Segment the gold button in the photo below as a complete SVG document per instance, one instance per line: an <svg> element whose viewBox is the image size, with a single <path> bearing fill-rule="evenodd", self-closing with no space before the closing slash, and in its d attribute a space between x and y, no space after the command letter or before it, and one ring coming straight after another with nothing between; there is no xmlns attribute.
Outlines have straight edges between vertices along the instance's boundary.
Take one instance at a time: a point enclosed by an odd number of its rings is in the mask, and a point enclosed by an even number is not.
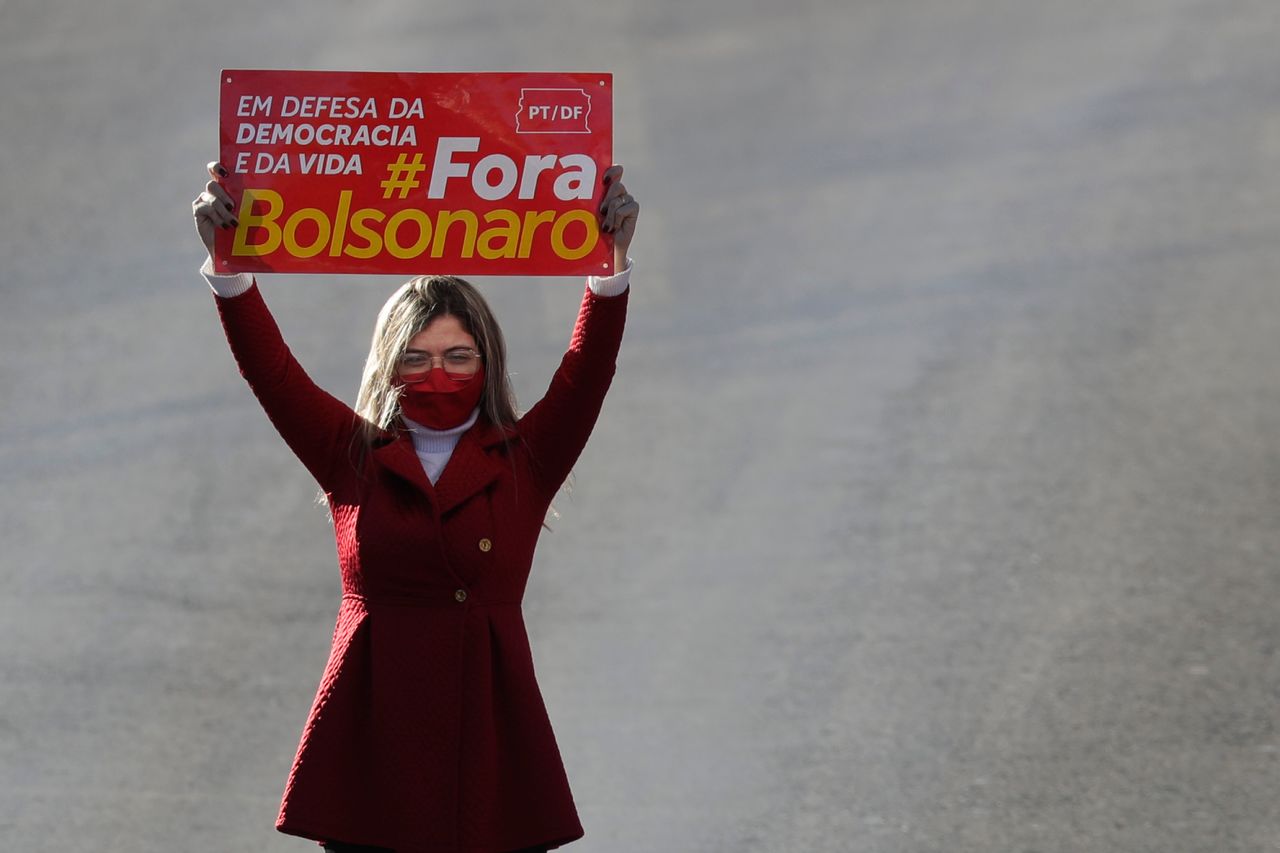
<svg viewBox="0 0 1280 853"><path fill-rule="evenodd" d="M479 540L478 546L481 551L486 553L490 551L492 547L492 543L490 539L486 538L483 538Z"/></svg>
<svg viewBox="0 0 1280 853"><path fill-rule="evenodd" d="M455 593L455 600L460 603L465 602L467 598L467 591L463 589L458 589Z"/></svg>

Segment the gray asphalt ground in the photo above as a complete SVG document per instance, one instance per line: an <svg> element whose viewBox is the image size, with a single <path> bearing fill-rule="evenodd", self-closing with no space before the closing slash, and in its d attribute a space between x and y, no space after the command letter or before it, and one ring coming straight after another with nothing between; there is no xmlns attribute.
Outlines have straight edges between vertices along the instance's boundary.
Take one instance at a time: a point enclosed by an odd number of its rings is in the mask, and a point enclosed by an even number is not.
<svg viewBox="0 0 1280 853"><path fill-rule="evenodd" d="M278 797L325 658L340 591L329 528L307 475L275 435L234 370L203 283L188 208L216 146L217 71L222 67L406 70L612 70L616 75L617 155L642 206L630 324L615 390L542 550L525 606L542 683L588 835L573 851L1196 852L1280 850L1280 369L1280 6L1268 0L837 0L612 3L194 2L6 0L0 17L0 840L18 851L307 851L309 844L273 832ZM352 400L376 310L396 281L271 277L262 286L297 354L324 386ZM523 402L537 399L568 337L581 285L567 280L483 282L506 327Z"/></svg>

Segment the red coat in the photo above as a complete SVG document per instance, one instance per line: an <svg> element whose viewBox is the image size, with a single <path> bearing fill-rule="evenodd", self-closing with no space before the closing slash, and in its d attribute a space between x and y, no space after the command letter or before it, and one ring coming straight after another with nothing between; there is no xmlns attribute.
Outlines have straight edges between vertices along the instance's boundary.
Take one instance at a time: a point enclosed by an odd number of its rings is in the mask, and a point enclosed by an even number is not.
<svg viewBox="0 0 1280 853"><path fill-rule="evenodd" d="M551 500L585 445L614 372L628 296L598 297L587 290L569 348L543 399L506 435L483 419L461 437L436 486L430 484L406 432L373 449L362 472L353 465L356 417L350 408L315 385L292 358L256 287L240 296L216 301L239 367L275 426L327 495L333 515L343 593L330 655L285 790L277 828L299 836L389 847L397 851L509 851L533 845L559 846L583 835L536 678L520 606L539 534Z"/></svg>

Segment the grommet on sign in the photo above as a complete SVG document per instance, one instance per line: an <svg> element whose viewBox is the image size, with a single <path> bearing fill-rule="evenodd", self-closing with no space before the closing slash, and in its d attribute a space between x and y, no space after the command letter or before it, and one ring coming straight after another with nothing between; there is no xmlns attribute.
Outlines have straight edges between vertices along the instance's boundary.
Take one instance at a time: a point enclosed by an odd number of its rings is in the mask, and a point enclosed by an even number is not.
<svg viewBox="0 0 1280 853"><path fill-rule="evenodd" d="M481 538L478 543L479 550L486 553L490 551L492 547L492 541L488 538Z"/></svg>
<svg viewBox="0 0 1280 853"><path fill-rule="evenodd" d="M460 603L465 602L468 596L467 591L463 589L459 589L455 591L455 600Z"/></svg>

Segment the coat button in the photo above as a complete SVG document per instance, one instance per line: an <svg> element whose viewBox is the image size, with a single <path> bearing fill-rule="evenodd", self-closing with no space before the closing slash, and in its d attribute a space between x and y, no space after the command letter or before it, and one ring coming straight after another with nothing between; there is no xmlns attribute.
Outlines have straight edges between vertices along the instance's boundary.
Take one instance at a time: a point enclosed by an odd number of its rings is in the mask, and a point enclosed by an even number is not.
<svg viewBox="0 0 1280 853"><path fill-rule="evenodd" d="M490 551L492 547L492 541L488 538L481 538L478 543L479 550L486 553Z"/></svg>
<svg viewBox="0 0 1280 853"><path fill-rule="evenodd" d="M467 598L467 591L464 589L459 589L455 591L455 600L460 603L465 602Z"/></svg>

